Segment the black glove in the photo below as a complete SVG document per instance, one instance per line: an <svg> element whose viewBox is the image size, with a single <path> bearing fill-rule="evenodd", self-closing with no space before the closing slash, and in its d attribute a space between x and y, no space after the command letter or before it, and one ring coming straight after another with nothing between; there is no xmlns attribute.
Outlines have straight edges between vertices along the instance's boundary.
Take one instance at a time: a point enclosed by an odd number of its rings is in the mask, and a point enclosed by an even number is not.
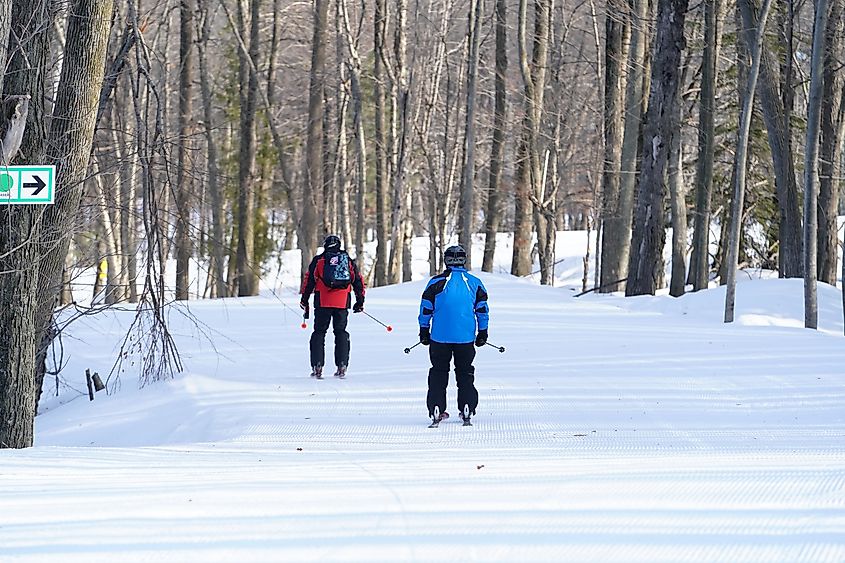
<svg viewBox="0 0 845 563"><path fill-rule="evenodd" d="M303 298L300 302L300 306L304 313L303 317L306 319L310 318L309 317L309 303L307 298L303 296Z"/></svg>
<svg viewBox="0 0 845 563"><path fill-rule="evenodd" d="M419 339L420 343L425 346L428 346L431 342L430 330L429 327L420 327Z"/></svg>
<svg viewBox="0 0 845 563"><path fill-rule="evenodd" d="M475 342L476 347L482 347L487 344L488 334L488 329L480 329L476 337Z"/></svg>
<svg viewBox="0 0 845 563"><path fill-rule="evenodd" d="M364 304L363 300L356 300L356 301L353 307L353 313L359 313L364 311Z"/></svg>

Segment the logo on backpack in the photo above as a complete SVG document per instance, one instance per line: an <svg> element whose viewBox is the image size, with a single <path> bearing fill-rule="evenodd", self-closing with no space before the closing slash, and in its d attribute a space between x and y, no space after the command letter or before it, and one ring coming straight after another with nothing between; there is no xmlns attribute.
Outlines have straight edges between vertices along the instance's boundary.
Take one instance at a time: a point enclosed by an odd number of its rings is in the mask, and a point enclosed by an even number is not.
<svg viewBox="0 0 845 563"><path fill-rule="evenodd" d="M323 281L328 288L335 289L346 289L351 283L351 274L349 262L349 257L346 251L334 254L327 254L325 258L323 277Z"/></svg>

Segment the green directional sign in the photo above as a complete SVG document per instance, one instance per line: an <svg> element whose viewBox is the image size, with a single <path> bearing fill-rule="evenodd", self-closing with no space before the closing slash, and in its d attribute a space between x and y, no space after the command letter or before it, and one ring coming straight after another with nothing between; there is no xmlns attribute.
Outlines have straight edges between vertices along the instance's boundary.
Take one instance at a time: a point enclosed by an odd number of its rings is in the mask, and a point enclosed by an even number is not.
<svg viewBox="0 0 845 563"><path fill-rule="evenodd" d="M41 166L0 166L0 204L54 204L55 190L55 167L51 165Z"/></svg>

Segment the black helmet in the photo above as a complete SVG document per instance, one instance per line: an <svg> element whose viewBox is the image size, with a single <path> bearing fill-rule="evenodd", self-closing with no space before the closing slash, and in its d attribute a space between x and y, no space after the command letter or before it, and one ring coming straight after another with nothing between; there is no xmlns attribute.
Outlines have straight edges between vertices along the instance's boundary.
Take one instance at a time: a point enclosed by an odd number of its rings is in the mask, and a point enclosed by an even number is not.
<svg viewBox="0 0 845 563"><path fill-rule="evenodd" d="M455 245L447 248L444 254L444 262L446 266L460 266L462 267L466 265L467 255L463 247L459 245Z"/></svg>
<svg viewBox="0 0 845 563"><path fill-rule="evenodd" d="M327 251L339 251L341 248L341 240L338 235L333 234L329 234L325 239L323 243L323 248Z"/></svg>

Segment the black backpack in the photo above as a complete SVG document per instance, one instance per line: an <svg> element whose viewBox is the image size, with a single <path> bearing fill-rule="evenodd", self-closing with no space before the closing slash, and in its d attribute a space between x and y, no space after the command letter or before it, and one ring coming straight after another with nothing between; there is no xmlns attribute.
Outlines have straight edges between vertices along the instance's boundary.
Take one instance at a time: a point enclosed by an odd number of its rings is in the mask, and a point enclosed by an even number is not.
<svg viewBox="0 0 845 563"><path fill-rule="evenodd" d="M332 289L345 289L351 284L352 278L350 264L350 258L346 252L342 251L337 253L326 253L324 257L325 260L323 274L323 281L326 286Z"/></svg>

